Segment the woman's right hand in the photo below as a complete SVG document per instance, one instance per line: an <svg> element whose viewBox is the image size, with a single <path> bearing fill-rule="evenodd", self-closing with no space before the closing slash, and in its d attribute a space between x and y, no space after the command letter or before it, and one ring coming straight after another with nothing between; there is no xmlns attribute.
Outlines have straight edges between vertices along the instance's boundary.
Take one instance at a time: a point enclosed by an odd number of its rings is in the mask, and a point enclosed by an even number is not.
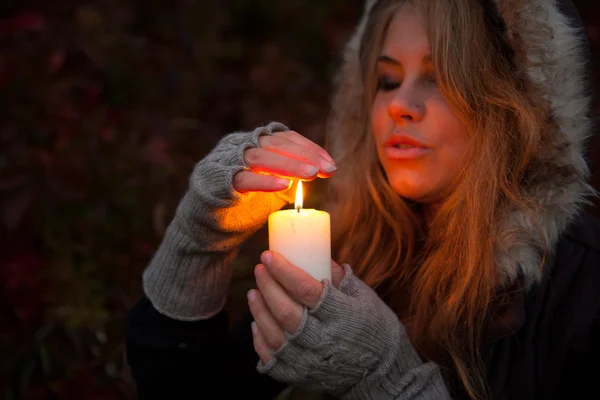
<svg viewBox="0 0 600 400"><path fill-rule="evenodd" d="M233 178L233 188L239 192L274 192L288 189L291 185L291 180L299 180L310 181L317 177L326 178L332 176L336 168L334 161L323 148L294 131L286 131L261 136L259 140L260 147L247 149L244 153L244 161L252 169L236 173Z"/></svg>

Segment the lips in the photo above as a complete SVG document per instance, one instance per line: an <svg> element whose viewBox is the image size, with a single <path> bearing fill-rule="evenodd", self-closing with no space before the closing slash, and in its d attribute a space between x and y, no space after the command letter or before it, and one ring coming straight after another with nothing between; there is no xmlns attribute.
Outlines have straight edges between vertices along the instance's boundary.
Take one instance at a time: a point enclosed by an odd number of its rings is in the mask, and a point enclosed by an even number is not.
<svg viewBox="0 0 600 400"><path fill-rule="evenodd" d="M427 146L406 133L393 133L387 138L384 143L385 147L414 147L427 148Z"/></svg>
<svg viewBox="0 0 600 400"><path fill-rule="evenodd" d="M431 151L427 146L406 133L402 132L403 133L394 133L387 138L384 143L384 152L387 158L395 160L409 160L418 158L425 155Z"/></svg>

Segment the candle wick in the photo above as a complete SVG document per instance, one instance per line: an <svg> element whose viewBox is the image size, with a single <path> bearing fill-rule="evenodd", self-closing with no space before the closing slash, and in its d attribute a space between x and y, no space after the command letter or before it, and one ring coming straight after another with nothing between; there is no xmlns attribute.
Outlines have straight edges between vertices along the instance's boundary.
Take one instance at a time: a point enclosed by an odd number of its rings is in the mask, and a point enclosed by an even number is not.
<svg viewBox="0 0 600 400"><path fill-rule="evenodd" d="M299 206L297 206L296 209L299 214L300 212L301 207Z"/></svg>

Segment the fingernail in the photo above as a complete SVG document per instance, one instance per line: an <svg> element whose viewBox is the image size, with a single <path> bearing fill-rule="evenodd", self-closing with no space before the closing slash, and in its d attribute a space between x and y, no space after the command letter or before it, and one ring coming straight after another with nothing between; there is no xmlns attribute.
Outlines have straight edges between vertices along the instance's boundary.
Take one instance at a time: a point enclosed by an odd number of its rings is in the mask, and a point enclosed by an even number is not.
<svg viewBox="0 0 600 400"><path fill-rule="evenodd" d="M291 180L286 179L282 178L277 178L276 183L277 186L283 188L289 188L291 185Z"/></svg>
<svg viewBox="0 0 600 400"><path fill-rule="evenodd" d="M306 165L302 168L304 173L304 174L309 177L311 177L317 174L319 170L319 168L315 166L310 165Z"/></svg>
<svg viewBox="0 0 600 400"><path fill-rule="evenodd" d="M258 332L258 329L255 321L254 320L251 324L251 326L252 334L256 336Z"/></svg>
<svg viewBox="0 0 600 400"><path fill-rule="evenodd" d="M250 303L256 300L256 292L255 290L251 290L247 293L247 297Z"/></svg>
<svg viewBox="0 0 600 400"><path fill-rule="evenodd" d="M261 254L261 260L264 264L268 264L271 263L273 257L271 252L267 251L266 251Z"/></svg>
<svg viewBox="0 0 600 400"><path fill-rule="evenodd" d="M333 164L325 160L321 160L320 163L321 169L325 172L329 173L334 171L338 168Z"/></svg>

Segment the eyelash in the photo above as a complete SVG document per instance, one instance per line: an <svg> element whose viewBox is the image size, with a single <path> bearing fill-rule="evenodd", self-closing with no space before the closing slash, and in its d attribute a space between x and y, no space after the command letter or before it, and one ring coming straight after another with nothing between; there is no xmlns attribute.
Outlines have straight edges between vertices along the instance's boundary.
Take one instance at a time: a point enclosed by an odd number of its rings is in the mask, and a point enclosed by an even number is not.
<svg viewBox="0 0 600 400"><path fill-rule="evenodd" d="M391 91L396 89L400 86L401 82L398 82L386 75L383 75L378 78L377 86L377 90L386 92ZM434 74L429 74L424 77L424 79L427 83L436 84L437 86L437 81Z"/></svg>
<svg viewBox="0 0 600 400"><path fill-rule="evenodd" d="M378 92L380 90L386 92L391 91L399 87L400 83L396 82L389 77L384 75L384 76L379 77L377 87Z"/></svg>

